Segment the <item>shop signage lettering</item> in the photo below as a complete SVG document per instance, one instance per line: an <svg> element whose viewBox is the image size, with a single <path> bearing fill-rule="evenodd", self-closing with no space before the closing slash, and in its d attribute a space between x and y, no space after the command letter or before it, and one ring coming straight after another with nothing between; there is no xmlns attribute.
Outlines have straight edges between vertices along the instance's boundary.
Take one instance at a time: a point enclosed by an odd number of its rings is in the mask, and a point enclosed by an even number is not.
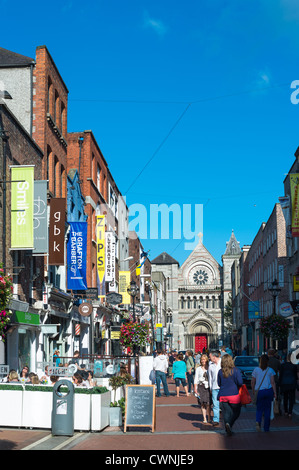
<svg viewBox="0 0 299 470"><path fill-rule="evenodd" d="M87 222L70 222L70 234L67 247L67 275L68 289L73 290L82 290L87 289L86 274L87 241Z"/></svg>
<svg viewBox="0 0 299 470"><path fill-rule="evenodd" d="M20 323L34 325L39 325L40 323L40 318L39 314L30 313L30 312L15 311L15 322Z"/></svg>
<svg viewBox="0 0 299 470"><path fill-rule="evenodd" d="M64 265L64 243L65 221L65 214L66 202L65 198L52 198L50 202L50 214L49 237L49 265L55 265L57 266Z"/></svg>
<svg viewBox="0 0 299 470"><path fill-rule="evenodd" d="M48 235L47 212L47 181L34 181L34 212L33 216L34 230L34 247L33 254L41 254L48 253Z"/></svg>
<svg viewBox="0 0 299 470"><path fill-rule="evenodd" d="M34 244L33 235L33 205L34 183L34 166L13 166L11 169L11 180L16 182L11 184L11 249L33 249Z"/></svg>
<svg viewBox="0 0 299 470"><path fill-rule="evenodd" d="M105 292L106 294L105 287L105 215L97 215L96 233L97 253L97 273L98 293L98 297L101 298L105 297Z"/></svg>

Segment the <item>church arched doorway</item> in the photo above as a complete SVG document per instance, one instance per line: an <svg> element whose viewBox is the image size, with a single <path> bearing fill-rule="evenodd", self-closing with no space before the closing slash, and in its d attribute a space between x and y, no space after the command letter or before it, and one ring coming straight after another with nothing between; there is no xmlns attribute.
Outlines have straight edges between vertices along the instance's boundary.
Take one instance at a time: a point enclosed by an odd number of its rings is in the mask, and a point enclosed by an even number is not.
<svg viewBox="0 0 299 470"><path fill-rule="evenodd" d="M202 350L207 350L208 345L208 341L207 334L205 333L196 333L195 336L195 353L199 353L198 352L202 353L204 351Z"/></svg>

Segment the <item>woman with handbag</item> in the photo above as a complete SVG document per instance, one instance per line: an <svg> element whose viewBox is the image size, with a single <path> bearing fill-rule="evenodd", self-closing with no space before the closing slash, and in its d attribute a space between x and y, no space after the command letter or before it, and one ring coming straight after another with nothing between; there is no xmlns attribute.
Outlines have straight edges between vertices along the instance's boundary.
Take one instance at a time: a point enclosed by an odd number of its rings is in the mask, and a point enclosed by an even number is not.
<svg viewBox="0 0 299 470"><path fill-rule="evenodd" d="M261 431L261 425L262 417L264 414L264 431L269 432L270 427L271 405L274 397L276 400L276 386L274 377L275 373L273 369L268 366L269 359L267 355L263 354L260 358L260 362L259 367L255 368L252 373L251 387L253 391L254 395L253 403L256 404L256 427L257 431Z"/></svg>
<svg viewBox="0 0 299 470"><path fill-rule="evenodd" d="M203 417L203 423L208 424L211 419L211 402L209 385L208 378L208 372L209 360L207 355L202 354L200 359L200 363L195 370L194 387L195 395L198 395L197 398L199 404L200 404Z"/></svg>
<svg viewBox="0 0 299 470"><path fill-rule="evenodd" d="M221 360L221 368L218 373L218 384L220 388L219 391L218 396L225 425L227 435L232 436L232 427L233 425L240 415L241 409L241 401L239 393L239 389L243 383L242 376L240 370L236 368L233 359L230 354L225 354Z"/></svg>

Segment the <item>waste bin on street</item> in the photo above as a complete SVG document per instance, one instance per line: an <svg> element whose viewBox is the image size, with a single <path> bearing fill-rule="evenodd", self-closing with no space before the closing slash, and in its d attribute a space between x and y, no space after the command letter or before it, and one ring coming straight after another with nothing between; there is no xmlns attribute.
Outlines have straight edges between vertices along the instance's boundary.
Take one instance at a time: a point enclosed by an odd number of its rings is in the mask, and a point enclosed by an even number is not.
<svg viewBox="0 0 299 470"><path fill-rule="evenodd" d="M68 380L64 379L56 382L53 388L53 396L52 419L52 435L60 435L73 436L74 432L74 387L73 383Z"/></svg>

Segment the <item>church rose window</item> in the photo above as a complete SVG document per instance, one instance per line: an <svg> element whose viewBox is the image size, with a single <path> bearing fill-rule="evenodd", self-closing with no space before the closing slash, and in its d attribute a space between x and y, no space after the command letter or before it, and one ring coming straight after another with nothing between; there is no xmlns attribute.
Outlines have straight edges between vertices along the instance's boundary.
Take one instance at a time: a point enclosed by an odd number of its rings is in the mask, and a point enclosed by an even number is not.
<svg viewBox="0 0 299 470"><path fill-rule="evenodd" d="M200 269L195 272L193 276L194 282L198 285L204 285L207 283L208 279L208 275L206 272L206 271Z"/></svg>

